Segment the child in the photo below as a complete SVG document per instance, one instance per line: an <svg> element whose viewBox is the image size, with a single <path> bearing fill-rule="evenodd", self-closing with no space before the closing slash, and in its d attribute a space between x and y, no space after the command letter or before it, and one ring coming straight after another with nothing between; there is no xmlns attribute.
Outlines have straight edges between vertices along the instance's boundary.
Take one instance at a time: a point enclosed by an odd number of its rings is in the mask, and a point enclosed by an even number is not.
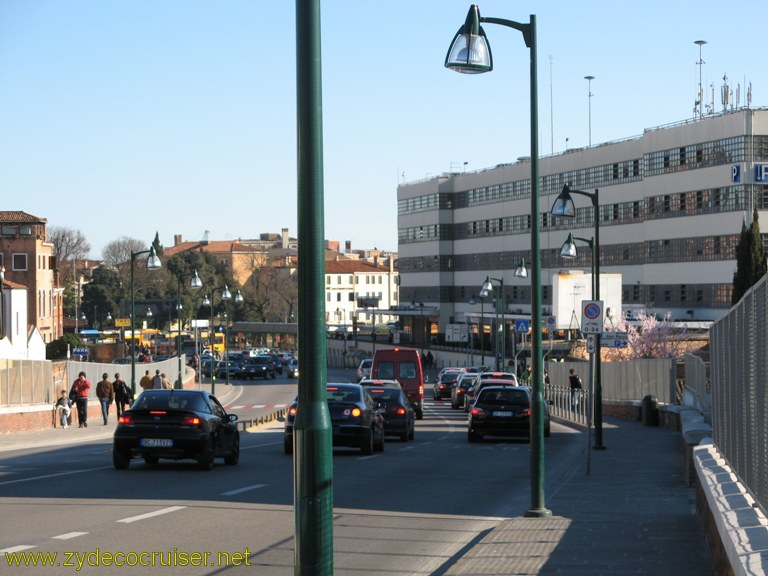
<svg viewBox="0 0 768 576"><path fill-rule="evenodd" d="M66 390L61 390L60 395L56 403L56 408L60 413L60 421L63 428L68 428L68 422L71 411L72 403L67 394Z"/></svg>

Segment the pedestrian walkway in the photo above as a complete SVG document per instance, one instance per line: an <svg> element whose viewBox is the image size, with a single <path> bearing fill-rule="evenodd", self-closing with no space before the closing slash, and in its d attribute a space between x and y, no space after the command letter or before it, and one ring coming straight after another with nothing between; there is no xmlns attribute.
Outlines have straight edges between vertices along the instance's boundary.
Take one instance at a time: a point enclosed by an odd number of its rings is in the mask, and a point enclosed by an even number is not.
<svg viewBox="0 0 768 576"><path fill-rule="evenodd" d="M546 495L546 505L553 515L548 518L516 517L503 522L450 564L440 575L517 575L619 576L630 575L708 576L714 574L703 529L695 510L695 491L688 486L680 433L668 429L644 426L639 423L607 418L603 427L603 441L608 449L590 452L590 474L587 474L586 455L583 466L572 469L568 478Z"/></svg>

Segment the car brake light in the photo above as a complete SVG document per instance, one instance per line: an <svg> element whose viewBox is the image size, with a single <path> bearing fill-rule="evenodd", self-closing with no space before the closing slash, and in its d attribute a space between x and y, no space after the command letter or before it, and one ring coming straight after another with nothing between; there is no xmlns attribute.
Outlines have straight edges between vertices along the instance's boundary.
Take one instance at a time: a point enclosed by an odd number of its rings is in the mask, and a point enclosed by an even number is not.
<svg viewBox="0 0 768 576"><path fill-rule="evenodd" d="M420 385L419 388L419 397L423 397L424 395L424 389L422 385Z"/></svg>
<svg viewBox="0 0 768 576"><path fill-rule="evenodd" d="M356 407L351 410L351 415L355 417L360 417L362 414L362 410L359 408Z"/></svg>
<svg viewBox="0 0 768 576"><path fill-rule="evenodd" d="M524 409L523 411L522 409L521 415L526 417L530 417L531 415L532 414L530 409Z"/></svg>
<svg viewBox="0 0 768 576"><path fill-rule="evenodd" d="M471 413L472 415L481 416L485 415L485 410L484 410L481 408L472 408Z"/></svg>
<svg viewBox="0 0 768 576"><path fill-rule="evenodd" d="M370 392L373 393L384 393L384 389L371 389Z"/></svg>
<svg viewBox="0 0 768 576"><path fill-rule="evenodd" d="M405 415L406 412L404 408L402 407L397 407L396 411L394 412L398 415Z"/></svg>
<svg viewBox="0 0 768 576"><path fill-rule="evenodd" d="M297 411L297 406L293 405L289 408L289 416L295 416Z"/></svg>
<svg viewBox="0 0 768 576"><path fill-rule="evenodd" d="M198 426L201 424L201 420L199 417L195 416L187 416L183 419L182 424L185 425L194 426Z"/></svg>
<svg viewBox="0 0 768 576"><path fill-rule="evenodd" d="M168 413L166 411L158 410L154 410L149 412L151 413L149 414L156 415L164 415Z"/></svg>
<svg viewBox="0 0 768 576"><path fill-rule="evenodd" d="M121 425L129 425L133 424L133 416L121 415L118 419L118 426Z"/></svg>

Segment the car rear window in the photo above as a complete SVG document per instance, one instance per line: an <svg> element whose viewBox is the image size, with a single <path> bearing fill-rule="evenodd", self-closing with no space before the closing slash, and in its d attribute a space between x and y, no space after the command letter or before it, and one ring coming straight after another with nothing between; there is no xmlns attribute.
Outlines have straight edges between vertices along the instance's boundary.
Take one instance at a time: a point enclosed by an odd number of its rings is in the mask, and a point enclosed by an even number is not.
<svg viewBox="0 0 768 576"><path fill-rule="evenodd" d="M351 388L340 388L335 387L327 389L327 402L351 402L355 403L360 402L361 398L359 389Z"/></svg>
<svg viewBox="0 0 768 576"><path fill-rule="evenodd" d="M400 390L396 388L368 388L368 392L371 397L376 401L391 402L399 400L400 396Z"/></svg>
<svg viewBox="0 0 768 576"><path fill-rule="evenodd" d="M166 392L147 394L142 394L132 406L131 409L140 410L184 410L200 412L210 412L202 396L198 394L174 394L172 391Z"/></svg>
<svg viewBox="0 0 768 576"><path fill-rule="evenodd" d="M491 389L486 389L482 390L479 396L479 402L485 404L493 405L510 404L528 404L528 396L526 392L522 390L518 390L510 388L501 390Z"/></svg>

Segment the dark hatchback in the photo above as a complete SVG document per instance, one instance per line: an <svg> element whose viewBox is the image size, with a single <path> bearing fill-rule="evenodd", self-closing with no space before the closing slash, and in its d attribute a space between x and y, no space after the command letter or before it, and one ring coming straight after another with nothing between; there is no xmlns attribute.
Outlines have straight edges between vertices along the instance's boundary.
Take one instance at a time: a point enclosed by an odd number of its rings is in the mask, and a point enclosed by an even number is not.
<svg viewBox="0 0 768 576"><path fill-rule="evenodd" d="M484 436L500 436L523 437L530 441L531 431L531 391L529 387L506 386L488 386L481 389L470 411L468 423L468 442L480 442ZM545 403L544 412L544 436L550 436L550 421L548 407Z"/></svg>
<svg viewBox="0 0 768 576"><path fill-rule="evenodd" d="M226 378L228 368L229 379L241 379L243 372L243 364L238 361L232 360L221 360L216 363L216 377L220 379Z"/></svg>
<svg viewBox="0 0 768 576"><path fill-rule="evenodd" d="M366 456L384 449L384 418L371 397L365 389L358 384L328 384L326 388L327 402L332 425L332 441L334 447L358 447ZM284 427L284 453L293 454L293 428L296 416L300 408L296 399L289 408Z"/></svg>
<svg viewBox="0 0 768 576"><path fill-rule="evenodd" d="M147 390L142 392L130 408L120 416L113 438L113 463L116 469L127 469L132 458L143 458L148 465L156 464L160 458L177 460L184 459L195 459L202 470L211 470L215 458L224 458L225 464L232 465L238 464L240 448L239 432L236 425L237 415L227 413L217 399L209 393L201 390Z"/></svg>
<svg viewBox="0 0 768 576"><path fill-rule="evenodd" d="M260 355L258 356L248 358L244 365L242 367L242 378L247 379L263 378L265 380L269 378L276 379L276 369L274 359L269 355Z"/></svg>
<svg viewBox="0 0 768 576"><path fill-rule="evenodd" d="M473 385L477 377L477 373L472 373L466 372L459 377L455 385L451 389L451 408L456 409L463 408L465 405L465 396L468 391Z"/></svg>
<svg viewBox="0 0 768 576"><path fill-rule="evenodd" d="M374 401L382 410L384 418L384 431L387 436L398 436L403 443L413 438L415 434L415 412L412 405L408 401L407 397L398 383L384 384L379 382L362 380L363 384Z"/></svg>
<svg viewBox="0 0 768 576"><path fill-rule="evenodd" d="M452 388L456 383L463 371L445 371L435 383L433 391L433 398L436 400L441 400L447 398L451 398L452 394Z"/></svg>

